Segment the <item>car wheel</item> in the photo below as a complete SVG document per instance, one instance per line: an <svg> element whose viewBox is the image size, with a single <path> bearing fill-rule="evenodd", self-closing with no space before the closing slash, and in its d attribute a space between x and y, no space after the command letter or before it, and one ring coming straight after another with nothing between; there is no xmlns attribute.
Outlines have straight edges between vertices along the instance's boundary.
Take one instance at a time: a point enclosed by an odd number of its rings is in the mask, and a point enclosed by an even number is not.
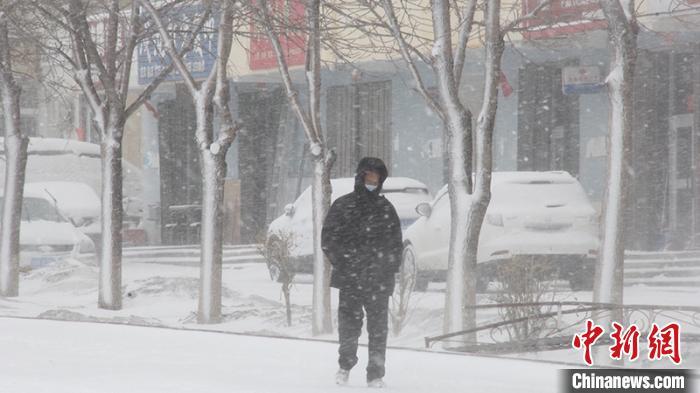
<svg viewBox="0 0 700 393"><path fill-rule="evenodd" d="M402 291L406 290L411 291L417 291L422 292L426 291L429 283L429 278L421 274L417 267L414 248L409 244L404 248L403 257L399 278Z"/></svg>
<svg viewBox="0 0 700 393"><path fill-rule="evenodd" d="M416 277L416 281L414 286L414 290L418 292L426 292L428 288L430 280L428 277L424 277L424 276L419 275Z"/></svg>

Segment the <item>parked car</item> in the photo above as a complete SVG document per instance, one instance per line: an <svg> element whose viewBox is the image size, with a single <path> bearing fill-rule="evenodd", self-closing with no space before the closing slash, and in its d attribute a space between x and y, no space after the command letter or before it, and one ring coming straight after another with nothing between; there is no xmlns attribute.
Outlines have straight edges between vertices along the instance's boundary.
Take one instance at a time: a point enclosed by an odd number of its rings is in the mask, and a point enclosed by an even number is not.
<svg viewBox="0 0 700 393"><path fill-rule="evenodd" d="M89 237L96 243L99 241L101 232L100 219L100 212L101 202L99 197L94 190L85 183L61 181L54 181L52 182L43 182L29 183L36 189L44 192L45 196L55 204L61 215L69 221L79 230Z"/></svg>
<svg viewBox="0 0 700 393"><path fill-rule="evenodd" d="M289 253L294 272L311 273L313 268L313 231L311 193L311 187L308 187L293 203L285 206L285 213L273 221L268 228L266 242L266 247L277 247L282 235L288 234L292 244ZM431 195L426 185L414 179L401 177L388 177L383 184L381 193L393 204L401 221L402 228L406 228L416 220L419 216L415 209L417 205L431 200ZM353 191L355 178L339 178L331 180L332 190L332 202L339 197ZM277 272L271 271L271 275L275 277Z"/></svg>
<svg viewBox="0 0 700 393"><path fill-rule="evenodd" d="M50 182L55 183L51 186L58 194L64 186L55 182L81 183L88 186L92 191L91 195L101 195L101 156L99 144L67 139L31 137L29 142L26 172L26 183ZM124 159L122 165L123 169L124 243L136 245L143 244L145 236L140 224L142 213L142 174L139 169ZM97 221L84 228L95 239L98 246L101 229L99 222L99 203ZM0 187L4 185L5 163L4 140L0 137ZM94 204L92 196L75 194L76 197ZM75 185L75 192L88 192L86 188ZM63 201L59 200L59 205L71 202L67 200ZM94 205L84 209L94 211ZM70 213L67 218L74 218Z"/></svg>
<svg viewBox="0 0 700 393"><path fill-rule="evenodd" d="M478 271L477 286L483 290L495 277L497 266L501 263L524 257L530 257L557 271L560 279L568 280L573 289L591 289L593 284L593 269L598 247L598 216L579 182L567 172L494 172L492 180L492 196L481 230L477 255ZM451 213L446 185L437 194L432 202L419 204L416 209L422 216L405 231L403 262L405 268L415 272L415 290L425 290L430 281L444 280L446 275Z"/></svg>
<svg viewBox="0 0 700 393"><path fill-rule="evenodd" d="M70 256L76 257L95 253L95 244L91 239L77 229L66 219L60 213L54 202L46 193L43 187L29 183L25 184L20 227L20 268L27 269L41 267L65 257Z"/></svg>

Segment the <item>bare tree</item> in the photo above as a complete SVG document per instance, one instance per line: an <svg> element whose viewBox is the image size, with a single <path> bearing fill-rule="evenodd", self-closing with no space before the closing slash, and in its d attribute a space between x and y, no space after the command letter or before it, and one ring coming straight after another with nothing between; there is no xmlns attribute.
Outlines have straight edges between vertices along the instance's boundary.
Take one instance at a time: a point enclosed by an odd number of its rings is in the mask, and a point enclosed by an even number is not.
<svg viewBox="0 0 700 393"><path fill-rule="evenodd" d="M85 1L81 0L72 0L49 2L34 0L30 3L37 12L36 17L42 30L36 41L49 58L57 59L59 65L66 69L85 97L90 108L100 137L102 163L101 216L101 252L99 264L99 280L98 303L100 308L117 310L122 307L121 279L123 207L122 202L122 142L126 120L135 112L171 71L173 67L166 67L135 99L128 101L129 83L134 54L137 46L147 35L136 1L126 8L122 8L123 1L115 0ZM188 50L205 19L201 19L192 29L192 36L182 50ZM90 28L95 19L103 24L104 32Z"/></svg>
<svg viewBox="0 0 700 393"><path fill-rule="evenodd" d="M153 20L170 59L182 76L195 105L196 118L195 139L198 147L201 166L202 184L201 253L198 323L218 323L221 316L223 227L222 216L226 167L225 157L241 125L233 119L229 106L230 95L227 77L227 64L231 50L233 34L234 1L228 0L207 3L207 7L213 8L220 13L216 54L216 63L205 80L197 82L184 62L184 53L180 52L176 46L172 32L168 28L162 13L155 8L149 0L140 0L139 3L143 5ZM221 127L217 138L214 133L214 118L215 112L220 116Z"/></svg>
<svg viewBox="0 0 700 393"><path fill-rule="evenodd" d="M19 286L19 239L24 180L27 157L28 138L23 134L20 125L20 88L15 80L13 68L13 52L11 48L14 42L10 38L8 22L11 17L17 17L16 8L20 8L18 1L2 1L0 3L0 95L2 99L2 108L4 116L5 174L4 191L2 197L2 226L0 230L0 295L5 297L18 296Z"/></svg>
<svg viewBox="0 0 700 393"><path fill-rule="evenodd" d="M428 38L416 25L422 22L405 22L411 16L404 3L387 0L360 0L374 16L373 25L382 27L389 32L414 80L416 89L443 124L447 161L447 181L451 215L444 327L444 332L456 332L474 328L476 323L476 310L472 306L476 304L476 271L478 241L482 224L489 203L492 165L492 139L498 100L498 85L505 35L520 28L522 22L532 17L550 3L545 0L530 14L513 18L507 25L501 26L501 6L499 0L479 2L475 0L467 0L458 8L448 0L434 0L430 2L432 37ZM458 92L467 55L467 44L475 35L475 26L483 26L485 57L483 100L474 133L472 111L462 102ZM419 61L431 67L438 92L437 97L431 95L424 81L425 77L418 66ZM484 15L477 25L475 16L480 10ZM474 340L475 336L469 333L466 340ZM430 48L430 55L425 53L424 48ZM404 11L399 16L397 9Z"/></svg>
<svg viewBox="0 0 700 393"><path fill-rule="evenodd" d="M605 303L623 304L623 292L624 228L623 224L624 208L628 196L627 187L629 183L631 138L633 122L633 80L637 54L637 24L633 0L601 0L600 3L607 21L610 42L611 58L610 73L606 79L611 108L610 112L608 166L606 185L606 192L603 204L603 225L600 258L597 266L594 293L594 301ZM612 320L622 321L621 308L613 312Z"/></svg>
<svg viewBox="0 0 700 393"><path fill-rule="evenodd" d="M293 83L285 55L280 42L280 35L285 34L285 29L291 27L288 22L272 14L268 0L261 0L254 8L258 25L271 42L290 105L295 112L304 130L310 146L309 151L313 165L312 196L313 240L313 270L312 331L314 335L330 333L332 329L330 298L330 267L321 248L321 232L323 221L330 207L331 195L330 171L335 160L335 152L327 147L321 125L321 25L320 0L312 0L307 3L306 16L306 25L308 36L306 43L306 76L308 100L308 109L301 102L297 88Z"/></svg>

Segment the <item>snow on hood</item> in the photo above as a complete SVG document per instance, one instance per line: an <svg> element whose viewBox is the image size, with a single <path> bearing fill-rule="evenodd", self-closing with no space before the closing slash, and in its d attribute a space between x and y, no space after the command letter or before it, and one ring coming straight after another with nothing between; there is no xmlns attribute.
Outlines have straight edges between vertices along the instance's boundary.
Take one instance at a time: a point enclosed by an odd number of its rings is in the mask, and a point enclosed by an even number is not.
<svg viewBox="0 0 700 393"><path fill-rule="evenodd" d="M20 244L24 246L27 245L73 245L79 243L82 238L82 234L75 229L70 223L66 222L40 221L22 221L20 229Z"/></svg>

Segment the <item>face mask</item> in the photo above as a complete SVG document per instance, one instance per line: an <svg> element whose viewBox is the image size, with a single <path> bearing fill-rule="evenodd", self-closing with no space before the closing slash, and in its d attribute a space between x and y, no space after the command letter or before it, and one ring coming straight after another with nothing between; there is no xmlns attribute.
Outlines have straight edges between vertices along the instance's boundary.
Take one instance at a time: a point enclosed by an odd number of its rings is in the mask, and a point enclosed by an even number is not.
<svg viewBox="0 0 700 393"><path fill-rule="evenodd" d="M371 192L374 191L377 187L376 185L366 184L365 183L365 187Z"/></svg>

